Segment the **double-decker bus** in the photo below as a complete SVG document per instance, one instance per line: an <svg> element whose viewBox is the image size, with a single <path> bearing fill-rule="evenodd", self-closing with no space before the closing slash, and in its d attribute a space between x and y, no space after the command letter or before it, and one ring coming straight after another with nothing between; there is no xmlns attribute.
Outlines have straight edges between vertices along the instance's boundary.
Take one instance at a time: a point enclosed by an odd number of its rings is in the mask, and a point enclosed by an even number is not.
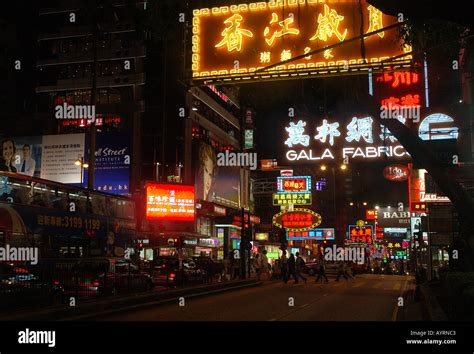
<svg viewBox="0 0 474 354"><path fill-rule="evenodd" d="M0 248L8 244L12 247L38 247L40 258L75 258L99 256L123 256L127 248L132 248L136 229L135 206L133 200L128 197L104 193L13 173L5 172L0 172Z"/></svg>

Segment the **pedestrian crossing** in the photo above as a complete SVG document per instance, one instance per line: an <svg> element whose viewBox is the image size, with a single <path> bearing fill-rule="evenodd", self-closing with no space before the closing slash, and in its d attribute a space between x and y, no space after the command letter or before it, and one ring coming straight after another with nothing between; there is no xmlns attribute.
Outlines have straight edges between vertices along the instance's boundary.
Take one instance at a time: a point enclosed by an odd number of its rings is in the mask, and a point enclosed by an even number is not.
<svg viewBox="0 0 474 354"><path fill-rule="evenodd" d="M402 280L398 281L378 280L380 281L369 280L365 278L356 277L355 279L346 280L342 278L338 281L330 278L328 283L319 281L321 282L315 283L315 278L308 277L308 283L306 284L302 281L295 285L293 280L288 281L287 286L304 286L308 285L321 287L336 288L340 288L342 287L358 289L360 290L365 289L371 289L389 291L398 291L402 288L403 282ZM276 284L280 284L280 286L285 286L285 284L281 282L276 282Z"/></svg>

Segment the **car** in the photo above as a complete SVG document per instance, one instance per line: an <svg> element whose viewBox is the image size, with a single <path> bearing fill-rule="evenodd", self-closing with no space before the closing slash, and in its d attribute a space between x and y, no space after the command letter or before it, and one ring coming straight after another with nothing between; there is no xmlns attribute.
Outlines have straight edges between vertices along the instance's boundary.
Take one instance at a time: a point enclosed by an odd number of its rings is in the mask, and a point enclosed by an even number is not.
<svg viewBox="0 0 474 354"><path fill-rule="evenodd" d="M154 285L173 287L186 285L203 282L204 277L204 271L198 267L195 260L188 258L181 259L176 256L161 256L150 262L149 267L149 271Z"/></svg>
<svg viewBox="0 0 474 354"><path fill-rule="evenodd" d="M62 286L66 296L73 296L86 297L104 295L114 295L120 293L152 290L153 284L150 275L140 271L138 267L128 259L116 257L90 257L90 258L59 260L55 262L55 269L53 283Z"/></svg>
<svg viewBox="0 0 474 354"><path fill-rule="evenodd" d="M207 256L196 256L191 258L196 262L197 267L203 271L206 279L211 282L217 277L222 278L224 271L224 267L223 262L217 261Z"/></svg>
<svg viewBox="0 0 474 354"><path fill-rule="evenodd" d="M63 289L60 285L50 281L48 277L43 276L39 273L35 274L35 272L27 266L13 263L0 263L0 308L16 307L34 304L41 305L47 305L61 303L63 299Z"/></svg>

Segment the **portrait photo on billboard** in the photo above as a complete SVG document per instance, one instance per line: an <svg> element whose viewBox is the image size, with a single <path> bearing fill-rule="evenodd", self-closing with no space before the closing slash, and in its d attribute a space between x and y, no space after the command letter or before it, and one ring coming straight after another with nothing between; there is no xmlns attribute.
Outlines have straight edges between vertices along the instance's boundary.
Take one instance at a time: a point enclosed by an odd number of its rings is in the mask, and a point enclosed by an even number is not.
<svg viewBox="0 0 474 354"><path fill-rule="evenodd" d="M0 171L4 171L18 173L29 176L39 176L41 163L41 137L23 137L5 138L1 140L1 148L2 152L0 160Z"/></svg>
<svg viewBox="0 0 474 354"><path fill-rule="evenodd" d="M237 208L239 207L240 177L240 169L236 167L217 166L217 155L216 150L210 145L202 142L195 145L197 158L193 160L196 162L195 171L196 200L197 199Z"/></svg>

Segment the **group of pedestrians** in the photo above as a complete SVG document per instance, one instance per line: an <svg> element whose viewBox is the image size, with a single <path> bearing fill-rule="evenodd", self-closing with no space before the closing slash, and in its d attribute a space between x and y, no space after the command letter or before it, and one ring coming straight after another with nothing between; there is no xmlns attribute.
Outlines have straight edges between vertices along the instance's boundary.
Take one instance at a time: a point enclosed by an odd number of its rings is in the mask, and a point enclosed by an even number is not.
<svg viewBox="0 0 474 354"><path fill-rule="evenodd" d="M295 284L299 282L299 279L302 279L307 284L307 278L302 275L302 272L305 267L305 262L298 252L296 252L296 257L292 253L288 259L286 256L286 250L283 250L281 258L280 258L282 278L285 284L286 284L291 277L293 277Z"/></svg>

